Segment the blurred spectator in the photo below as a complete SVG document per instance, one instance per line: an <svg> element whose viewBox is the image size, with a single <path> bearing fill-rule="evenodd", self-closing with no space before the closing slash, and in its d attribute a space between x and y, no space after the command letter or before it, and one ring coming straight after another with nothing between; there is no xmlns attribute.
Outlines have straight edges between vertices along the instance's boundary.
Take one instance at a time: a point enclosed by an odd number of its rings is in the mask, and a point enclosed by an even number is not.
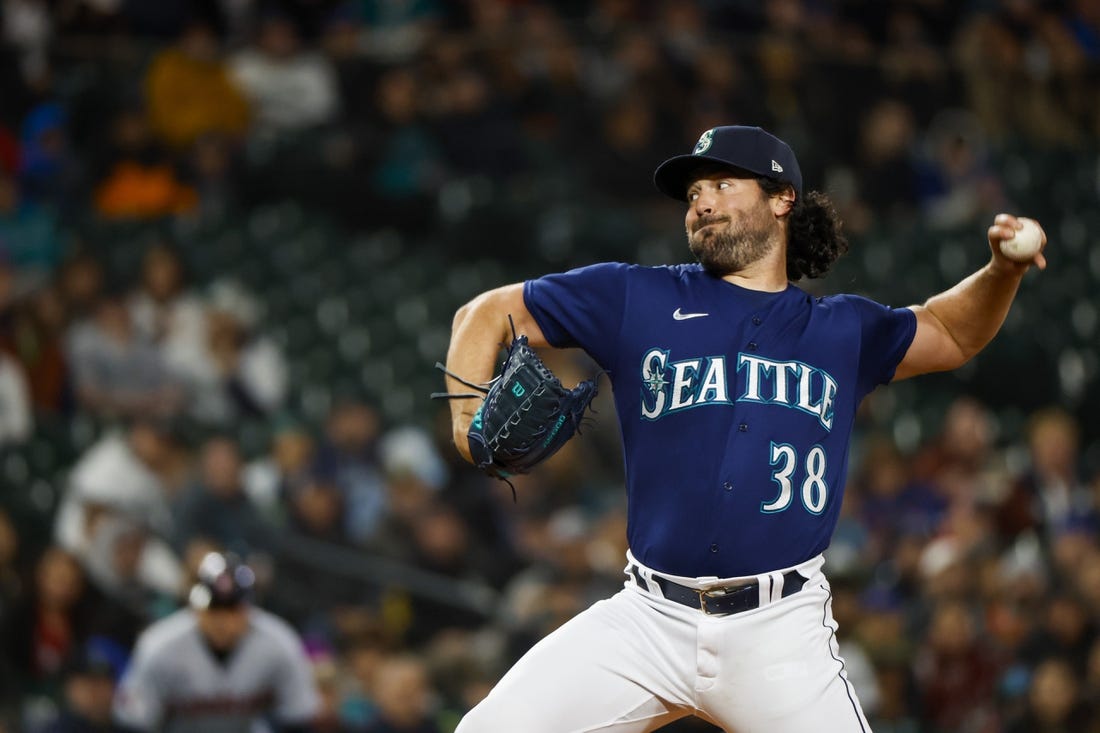
<svg viewBox="0 0 1100 733"><path fill-rule="evenodd" d="M196 217L206 222L220 222L239 205L238 179L239 175L239 147L227 136L220 134L206 134L196 139L190 149L187 164L192 184L198 196L198 209Z"/></svg>
<svg viewBox="0 0 1100 733"><path fill-rule="evenodd" d="M195 359L204 347L205 329L205 309L202 300L189 289L183 263L178 252L166 241L159 241L147 249L142 260L141 279L137 290L130 296L128 305L135 333L142 341L156 346L167 368L182 377L188 373L189 362Z"/></svg>
<svg viewBox="0 0 1100 733"><path fill-rule="evenodd" d="M908 666L899 660L888 659L876 664L877 686L880 692L878 706L876 712L867 716L874 732L882 733L917 733L921 730L919 722L913 711L912 699L914 695L912 673Z"/></svg>
<svg viewBox="0 0 1100 733"><path fill-rule="evenodd" d="M57 283L64 310L72 323L72 330L78 330L92 319L103 294L106 279L104 269L104 262L87 250L78 250L66 258L62 263L57 279Z"/></svg>
<svg viewBox="0 0 1100 733"><path fill-rule="evenodd" d="M935 731L981 730L994 719L993 691L998 671L997 662L980 635L970 611L960 602L948 601L936 608L930 622L926 640L927 646L920 651L915 668L922 691L922 707L925 718Z"/></svg>
<svg viewBox="0 0 1100 733"><path fill-rule="evenodd" d="M112 718L112 706L118 674L117 664L106 651L92 641L79 646L65 666L64 672L63 707L58 717L42 729L39 733L123 733L123 729L115 724Z"/></svg>
<svg viewBox="0 0 1100 733"><path fill-rule="evenodd" d="M289 487L287 498L289 514L289 527L303 537L319 540L335 545L342 545L348 542L345 519L346 515L345 498L341 490L331 480L319 475L312 475L305 478L295 480Z"/></svg>
<svg viewBox="0 0 1100 733"><path fill-rule="evenodd" d="M384 483L377 463L376 448L380 420L371 406L358 402L347 402L335 406L327 418L325 434L317 448L314 471L320 476L328 477L341 493L345 507L344 518L346 535L354 542L365 542L376 532L386 512L386 496Z"/></svg>
<svg viewBox="0 0 1100 733"><path fill-rule="evenodd" d="M464 712L471 709L487 696L497 678L496 666L502 663L503 635L494 629L488 628L476 633L450 632L440 634L424 652L424 658L436 688L436 705L439 712L436 717L441 729L448 730L457 725Z"/></svg>
<svg viewBox="0 0 1100 733"><path fill-rule="evenodd" d="M24 443L30 438L33 431L33 419L31 397L23 367L9 355L0 352L0 447Z"/></svg>
<svg viewBox="0 0 1100 733"><path fill-rule="evenodd" d="M687 117L682 125L688 138L698 131L733 122L748 124L752 121L763 119L762 100L758 89L754 88L753 76L747 72L733 50L721 43L709 45L698 52L691 60L695 79ZM679 4L671 3L668 7L675 8Z"/></svg>
<svg viewBox="0 0 1100 733"><path fill-rule="evenodd" d="M620 202L638 201L643 190L651 185L653 149L657 146L659 122L651 91L637 91L611 101L597 123L599 136L595 149L587 161L587 176L592 189Z"/></svg>
<svg viewBox="0 0 1100 733"><path fill-rule="evenodd" d="M127 645L132 643L138 630L155 611L162 594L167 595L170 603L176 595L175 588L167 590L148 578L148 557L163 553L163 547L151 532L148 523L137 517L107 511L91 517L91 529L88 542L79 558L98 601L101 613L110 615L113 621L112 636L123 638Z"/></svg>
<svg viewBox="0 0 1100 733"><path fill-rule="evenodd" d="M201 137L214 132L234 138L242 137L247 128L249 117L248 105L242 93L230 78L227 68L220 58L219 40L212 27L201 21L192 21L185 26L175 45L160 52L150 65L145 82L148 109L152 128L162 141L176 149L185 149Z"/></svg>
<svg viewBox="0 0 1100 733"><path fill-rule="evenodd" d="M64 662L86 638L88 617L81 602L85 592L85 578L75 558L61 548L51 547L46 550L36 563L32 583L21 604L14 608L2 627L4 656L13 662L20 673L16 681L23 694L48 694L56 692Z"/></svg>
<svg viewBox="0 0 1100 733"><path fill-rule="evenodd" d="M60 239L57 229L57 220L49 210L21 197L17 180L0 169L0 255L23 276L34 275L41 277L52 272L60 260L62 252Z"/></svg>
<svg viewBox="0 0 1100 733"><path fill-rule="evenodd" d="M916 138L916 122L911 108L904 102L894 99L883 99L868 111L863 118L860 138L859 163L860 178L859 189L861 198L871 210L872 215L879 221L889 221L898 217L907 217L913 214L917 180L917 172L914 161Z"/></svg>
<svg viewBox="0 0 1100 733"><path fill-rule="evenodd" d="M1069 733L1075 731L1095 731L1095 718L1090 714L1095 712L1082 702L1079 693L1080 686L1079 679L1067 662L1055 656L1039 664L1033 672L1028 692L1026 711L1020 719L1010 722L1005 728L1006 733Z"/></svg>
<svg viewBox="0 0 1100 733"><path fill-rule="evenodd" d="M1028 425L1028 444L1032 463L1026 473L1020 476L1000 505L998 511L999 528L1008 540L1029 529L1036 531L1044 542L1052 541L1058 533L1077 524L1096 526L1096 508L1080 474L1078 438L1079 428L1072 416L1059 407L1035 412Z"/></svg>
<svg viewBox="0 0 1100 733"><path fill-rule="evenodd" d="M292 496L293 488L307 480L313 456L313 440L309 433L300 425L289 421L276 424L270 453L249 463L244 470L244 489L251 501L269 522L279 525L283 524L284 503Z"/></svg>
<svg viewBox="0 0 1100 733"><path fill-rule="evenodd" d="M23 195L26 200L40 204L50 204L64 212L69 212L78 202L74 199L79 195L82 175L76 157L72 153L66 128L67 116L61 105L55 102L43 102L34 107L23 120L20 138L20 157L19 178Z"/></svg>
<svg viewBox="0 0 1100 733"><path fill-rule="evenodd" d="M233 78L245 94L253 110L255 132L259 134L294 133L331 122L339 111L339 99L336 73L326 58L303 47L298 31L288 17L273 12L265 15L260 22L254 44L237 53L232 59L230 65Z"/></svg>
<svg viewBox="0 0 1100 733"><path fill-rule="evenodd" d="M19 56L19 64L22 75L32 85L40 85L48 73L48 53L52 32L52 19L49 4L41 0L5 0L0 7L0 20L2 20L2 40L18 50Z"/></svg>
<svg viewBox="0 0 1100 733"><path fill-rule="evenodd" d="M341 672L335 660L330 657L315 659L313 663L314 681L317 687L320 699L320 710L311 728L313 733L351 733L357 729L347 725L342 714L342 697Z"/></svg>
<svg viewBox="0 0 1100 733"><path fill-rule="evenodd" d="M197 205L197 193L182 181L172 160L154 138L143 110L131 105L125 107L116 114L110 125L110 138L96 177L94 200L96 211L103 217L113 219L152 219L192 211Z"/></svg>
<svg viewBox="0 0 1100 733"><path fill-rule="evenodd" d="M985 137L981 127L971 115L961 110L949 110L940 113L931 123L925 137L923 154L920 159L918 194L929 225L937 229L948 229L964 226L993 215L1004 208L1006 202L1001 184L991 169Z"/></svg>
<svg viewBox="0 0 1100 733"><path fill-rule="evenodd" d="M292 483L286 498L288 516L285 530L279 536L276 553L277 582L271 593L271 604L300 628L315 628L332 635L337 613L342 610L373 609L377 600L377 589L354 578L325 558L341 557L332 553L348 546L345 524L345 500L342 492L327 479L312 476ZM343 554L349 562L355 562L356 553Z"/></svg>
<svg viewBox="0 0 1100 733"><path fill-rule="evenodd" d="M96 323L97 311L104 297L105 274L103 261L81 248L62 262L54 284L40 289L33 300L33 308L25 309L12 334L9 349L18 356L29 372L36 406L51 412L71 411L76 401L74 376L71 372L69 360L76 349L91 348L100 331Z"/></svg>
<svg viewBox="0 0 1100 733"><path fill-rule="evenodd" d="M856 476L855 488L859 496L858 516L871 536L873 557L884 559L893 554L897 540L907 534L929 539L936 534L947 512L947 500L930 485L911 479L912 471L892 440L884 436L868 440Z"/></svg>
<svg viewBox="0 0 1100 733"><path fill-rule="evenodd" d="M164 539L173 536L174 519L169 508L177 464L175 440L166 426L138 420L125 432L110 432L90 447L73 468L58 511L55 534L60 545L89 561L94 550L113 553L113 545L105 541L119 532L122 520L151 529L159 538L147 537L141 545L134 572L144 587L172 596L180 593L183 576L179 560ZM95 560L101 566L113 566L115 557L102 557Z"/></svg>
<svg viewBox="0 0 1100 733"><path fill-rule="evenodd" d="M238 419L272 414L282 405L288 387L286 361L278 347L259 330L261 307L257 298L232 279L220 279L208 288L200 342L196 347L191 343L197 331L191 330L184 334L188 342L172 352L173 368L185 379L189 394L188 413L203 423L224 425Z"/></svg>
<svg viewBox="0 0 1100 733"><path fill-rule="evenodd" d="M378 624L366 627L350 637L345 646L342 657L345 664L345 677L346 685L342 707L342 718L349 724L360 730L377 717L377 706L373 700L372 693L379 669L387 657L387 645Z"/></svg>
<svg viewBox="0 0 1100 733"><path fill-rule="evenodd" d="M31 401L35 410L55 414L71 410L72 397L64 342L67 313L58 288L52 284L46 284L15 303L0 327L0 349L15 359L27 380Z"/></svg>
<svg viewBox="0 0 1100 733"><path fill-rule="evenodd" d="M447 77L437 84L433 94L432 116L436 119L435 134L441 144L449 166L457 176L484 175L498 181L506 181L524 172L525 163L516 124L495 94L485 75L466 64L467 68L450 69Z"/></svg>
<svg viewBox="0 0 1100 733"><path fill-rule="evenodd" d="M530 564L511 579L505 589L502 604L502 614L510 634L509 653L516 659L532 645L596 600L608 597L621 583L621 565L612 577L599 572L590 559L597 556L589 551L594 521L577 506L567 506L545 516L538 515L526 517L517 529L518 543Z"/></svg>
<svg viewBox="0 0 1100 733"><path fill-rule="evenodd" d="M347 124L353 127L363 124L372 115L371 95L362 93L376 84L379 67L378 61L365 51L374 47L364 38L368 32L351 3L347 3L333 12L324 25L323 34L319 41L319 45L333 65L337 79L342 112L341 118Z"/></svg>
<svg viewBox="0 0 1100 733"><path fill-rule="evenodd" d="M267 549L270 544L268 529L256 507L252 504L243 487L243 464L238 445L232 438L222 436L209 439L199 451L199 478L178 501L176 509L176 547L181 553L191 539L199 537L207 538L220 546L245 557L256 551Z"/></svg>
<svg viewBox="0 0 1100 733"><path fill-rule="evenodd" d="M492 573L494 558L474 542L458 514L443 503L429 504L416 516L408 530L408 561L414 566L456 581L484 583ZM475 629L484 623L484 617L477 612L434 600L414 597L411 601L412 623L405 636L409 644L417 648L441 632L453 629Z"/></svg>
<svg viewBox="0 0 1100 733"><path fill-rule="evenodd" d="M970 102L990 135L1001 139L1015 131L1047 144L1072 144L1080 140L1081 130L1076 113L1079 108L1075 93L1085 55L1073 34L1040 2L1001 3L993 11L976 15L960 28L953 38L959 63L967 79ZM1012 93L1012 99L1003 98L1004 93Z"/></svg>
<svg viewBox="0 0 1100 733"><path fill-rule="evenodd" d="M414 426L402 426L388 430L379 441L378 450L379 462L388 479L399 479L410 474L423 484L427 491L434 493L444 488L449 478L449 471L430 435L426 432Z"/></svg>
<svg viewBox="0 0 1100 733"><path fill-rule="evenodd" d="M349 12L353 12L362 20L367 45L378 55L394 60L406 59L418 51L433 37L432 32L444 16L444 3L434 0L414 0L398 3L389 2L385 0L353 0L347 4Z"/></svg>
<svg viewBox="0 0 1100 733"><path fill-rule="evenodd" d="M1095 624L1081 600L1068 593L1061 593L1048 598L1039 626L1023 644L1017 657L1034 669L1044 658L1056 656L1069 665L1074 676L1082 680L1087 673L1090 649L1097 636Z"/></svg>
<svg viewBox="0 0 1100 733"><path fill-rule="evenodd" d="M94 320L86 329L74 331L70 346L69 361L73 365L76 396L80 405L94 414L105 417L169 416L177 413L182 405L183 396L182 385L170 372L159 352L136 332L124 299L117 295L105 295L97 307Z"/></svg>
<svg viewBox="0 0 1100 733"><path fill-rule="evenodd" d="M855 487L850 483L845 489L837 525L833 538L825 553L826 562L830 565L833 577L838 579L858 575L875 562L880 555L870 543L871 534L860 518L862 499ZM836 592L834 591L833 605L837 604Z"/></svg>
<svg viewBox="0 0 1100 733"><path fill-rule="evenodd" d="M947 502L969 501L984 498L982 484L991 465L994 434L993 417L987 407L972 397L963 395L957 398L947 407L939 433L920 449L913 462L912 472L919 481L932 485L936 493Z"/></svg>
<svg viewBox="0 0 1100 733"><path fill-rule="evenodd" d="M263 306L258 298L235 281L224 279L212 284L208 292L208 316L207 320L208 348L225 373L232 374L231 385L240 411L246 413L269 414L280 408L287 392L287 370L284 355L273 341L263 334L260 328Z"/></svg>
<svg viewBox="0 0 1100 733"><path fill-rule="evenodd" d="M942 100L950 97L948 66L934 38L935 29L931 28L928 18L932 13L923 8L901 5L890 8L885 23L885 38L881 46L882 54L881 61L884 80L892 92L905 99L923 119L943 105Z"/></svg>
<svg viewBox="0 0 1100 733"><path fill-rule="evenodd" d="M371 189L381 202L372 213L382 221L415 227L425 214L432 211L434 194L444 179L444 163L439 144L424 122L422 111L423 83L412 69L396 67L382 72L373 91L378 115L376 138L370 141L367 179Z"/></svg>
<svg viewBox="0 0 1100 733"><path fill-rule="evenodd" d="M611 48L591 47L584 81L594 99L617 99L637 94L643 95L651 102L673 108L681 98L682 86L676 84L668 61L652 31L643 24L634 24L624 29L615 29L614 35L609 39Z"/></svg>
<svg viewBox="0 0 1100 733"><path fill-rule="evenodd" d="M425 665L419 658L409 655L390 657L381 663L376 674L373 695L378 711L378 717L365 729L365 733L441 733L431 714L431 703L432 689Z"/></svg>

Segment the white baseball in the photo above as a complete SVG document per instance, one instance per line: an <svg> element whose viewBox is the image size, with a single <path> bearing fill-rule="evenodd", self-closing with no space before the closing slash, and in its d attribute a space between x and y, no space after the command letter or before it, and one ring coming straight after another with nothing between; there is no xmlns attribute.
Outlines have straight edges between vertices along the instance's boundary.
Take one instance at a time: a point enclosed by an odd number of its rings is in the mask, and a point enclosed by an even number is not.
<svg viewBox="0 0 1100 733"><path fill-rule="evenodd" d="M1039 226L1034 220L1026 218L1020 218L1023 227L1015 232L1015 236L1001 241L999 246L1002 253L1011 260L1022 262L1030 262L1040 250L1042 246L1042 234Z"/></svg>

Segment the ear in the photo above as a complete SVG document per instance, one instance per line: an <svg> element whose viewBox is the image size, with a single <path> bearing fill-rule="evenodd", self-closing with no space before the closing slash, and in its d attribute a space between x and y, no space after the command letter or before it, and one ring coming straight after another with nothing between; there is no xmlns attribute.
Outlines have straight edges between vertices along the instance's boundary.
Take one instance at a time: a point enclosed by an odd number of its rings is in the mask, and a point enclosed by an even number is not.
<svg viewBox="0 0 1100 733"><path fill-rule="evenodd" d="M796 195L793 189L789 187L778 193L769 197L769 202L774 215L778 218L786 217L793 209L796 199Z"/></svg>

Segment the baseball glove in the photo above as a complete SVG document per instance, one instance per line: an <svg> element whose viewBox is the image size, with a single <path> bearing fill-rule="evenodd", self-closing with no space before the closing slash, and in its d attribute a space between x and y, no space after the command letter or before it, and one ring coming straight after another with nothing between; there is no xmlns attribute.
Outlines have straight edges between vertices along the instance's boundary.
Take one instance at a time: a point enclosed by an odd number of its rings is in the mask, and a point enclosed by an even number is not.
<svg viewBox="0 0 1100 733"><path fill-rule="evenodd" d="M485 398L475 414L467 436L470 452L476 466L491 476L503 479L515 474L525 473L557 452L578 430L585 412L597 393L597 377L580 382L574 389L566 389L529 345L526 335L516 336L513 327L513 338L499 374L485 385L474 384L450 372L439 362L435 367L479 392L458 394L434 393L433 398Z"/></svg>

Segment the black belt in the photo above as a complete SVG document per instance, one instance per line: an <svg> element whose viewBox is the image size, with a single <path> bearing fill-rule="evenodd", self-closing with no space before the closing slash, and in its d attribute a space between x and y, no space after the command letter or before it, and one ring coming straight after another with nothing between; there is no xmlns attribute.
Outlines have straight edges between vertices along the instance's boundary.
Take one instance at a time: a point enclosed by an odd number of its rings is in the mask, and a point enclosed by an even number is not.
<svg viewBox="0 0 1100 733"><path fill-rule="evenodd" d="M654 574L652 579L660 589L665 598L711 615L725 615L734 614L759 608L760 591L758 581L753 581L743 586L710 588L703 590L691 588L674 582ZM781 599L799 592L808 580L794 569L783 573L783 587ZM630 573L640 588L647 591L648 587L637 566L631 565Z"/></svg>

